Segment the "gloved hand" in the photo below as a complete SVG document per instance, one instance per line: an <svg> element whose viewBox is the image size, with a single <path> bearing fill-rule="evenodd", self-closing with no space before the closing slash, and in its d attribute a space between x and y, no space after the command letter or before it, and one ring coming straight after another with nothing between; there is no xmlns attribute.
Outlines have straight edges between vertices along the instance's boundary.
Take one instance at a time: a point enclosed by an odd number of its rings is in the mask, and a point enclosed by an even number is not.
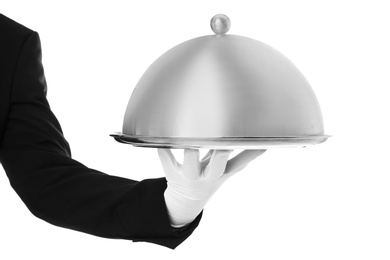
<svg viewBox="0 0 390 260"><path fill-rule="evenodd" d="M265 152L267 150L246 150L229 160L229 156L233 150L210 150L208 154L199 162L199 151L194 149L184 149L184 160L183 165L179 164L176 160L170 149L158 149L159 156L166 175L167 183L167 187L164 196L172 227L181 227L190 223L197 217L211 197L226 180L242 169L254 159Z"/></svg>

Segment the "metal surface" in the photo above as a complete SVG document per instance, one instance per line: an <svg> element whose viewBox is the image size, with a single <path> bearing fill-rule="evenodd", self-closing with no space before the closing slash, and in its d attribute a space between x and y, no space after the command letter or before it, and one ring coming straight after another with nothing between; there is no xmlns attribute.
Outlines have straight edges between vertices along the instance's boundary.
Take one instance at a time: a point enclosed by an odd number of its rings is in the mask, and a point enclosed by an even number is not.
<svg viewBox="0 0 390 260"><path fill-rule="evenodd" d="M116 135L116 140L138 146L157 147L162 144L171 147L200 147L213 146L251 148L268 146L279 147L295 145L301 146L326 141L319 103L310 85L294 64L278 51L259 41L240 36L224 34L230 26L230 21L219 15L212 19L211 26L217 34L196 38L183 43L166 52L149 67L141 78L133 92L126 110L122 133ZM236 140L235 144L227 144L225 140ZM303 145L301 140L306 140Z"/></svg>
<svg viewBox="0 0 390 260"><path fill-rule="evenodd" d="M132 136L117 133L110 135L113 137L119 142L132 145L137 147L158 148L174 148L213 149L262 149L294 147L305 147L311 145L319 144L326 141L329 136L314 136L310 137L308 136L300 137L280 138L276 137L260 138L253 137L237 138L232 137L230 138L170 138Z"/></svg>
<svg viewBox="0 0 390 260"><path fill-rule="evenodd" d="M213 17L210 22L210 26L213 32L218 35L221 34L225 34L229 31L231 24L230 20L227 16L222 14L218 14Z"/></svg>

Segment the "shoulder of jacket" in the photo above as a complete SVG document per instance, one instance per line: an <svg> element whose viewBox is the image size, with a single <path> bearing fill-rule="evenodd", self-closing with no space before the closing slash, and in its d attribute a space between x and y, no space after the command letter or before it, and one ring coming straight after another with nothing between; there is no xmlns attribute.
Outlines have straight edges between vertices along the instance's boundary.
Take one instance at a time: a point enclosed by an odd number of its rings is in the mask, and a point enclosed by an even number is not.
<svg viewBox="0 0 390 260"><path fill-rule="evenodd" d="M25 41L32 33L36 33L34 31L19 23L9 18L2 14L0 14L0 37L1 41L10 39L14 40Z"/></svg>
<svg viewBox="0 0 390 260"><path fill-rule="evenodd" d="M1 14L0 15L0 141L3 137L3 134L5 130L9 111L10 101L12 90L12 86L16 68L18 63L19 56L24 46L32 36L37 36L37 33Z"/></svg>

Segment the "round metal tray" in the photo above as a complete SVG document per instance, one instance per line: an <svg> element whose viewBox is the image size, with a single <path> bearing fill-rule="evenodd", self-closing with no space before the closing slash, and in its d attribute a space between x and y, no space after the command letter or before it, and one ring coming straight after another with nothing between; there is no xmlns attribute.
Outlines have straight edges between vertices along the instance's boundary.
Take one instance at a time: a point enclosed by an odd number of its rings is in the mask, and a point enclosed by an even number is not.
<svg viewBox="0 0 390 260"><path fill-rule="evenodd" d="M119 133L109 135L115 138L116 141L127 144L130 144L136 147L163 148L172 148L183 149L187 148L200 149L263 149L275 148L296 147L303 147L323 143L331 136L326 135L314 136L290 137L232 137L210 138L186 138L164 137L156 137L136 136Z"/></svg>

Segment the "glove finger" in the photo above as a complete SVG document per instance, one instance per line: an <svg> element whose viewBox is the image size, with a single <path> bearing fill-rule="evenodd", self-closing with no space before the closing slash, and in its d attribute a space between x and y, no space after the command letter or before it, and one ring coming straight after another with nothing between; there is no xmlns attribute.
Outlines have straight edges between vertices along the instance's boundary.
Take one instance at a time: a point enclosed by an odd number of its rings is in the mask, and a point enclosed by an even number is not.
<svg viewBox="0 0 390 260"><path fill-rule="evenodd" d="M185 149L184 152L184 157L182 169L183 170L183 174L186 178L191 180L195 180L199 179L201 166L200 164L199 157L199 150L195 149Z"/></svg>
<svg viewBox="0 0 390 260"><path fill-rule="evenodd" d="M203 170L209 163L211 156L212 155L214 150L209 150L207 154L203 157L201 161L201 166Z"/></svg>
<svg viewBox="0 0 390 260"><path fill-rule="evenodd" d="M210 159L212 154L213 154L213 151L215 150L209 150L207 154L203 157L201 161L205 161Z"/></svg>
<svg viewBox="0 0 390 260"><path fill-rule="evenodd" d="M216 180L222 176L225 171L226 166L229 158L230 153L231 155L232 150L214 150L211 156L209 164L206 167L204 171L205 178L206 178L210 180Z"/></svg>
<svg viewBox="0 0 390 260"><path fill-rule="evenodd" d="M233 158L228 161L225 172L225 175L233 175L233 174L238 172L244 168L253 160L264 153L267 150L245 150Z"/></svg>
<svg viewBox="0 0 390 260"><path fill-rule="evenodd" d="M158 154L163 167L166 174L168 174L177 171L180 167L180 165L176 160L170 149L165 149L159 148L158 150Z"/></svg>

